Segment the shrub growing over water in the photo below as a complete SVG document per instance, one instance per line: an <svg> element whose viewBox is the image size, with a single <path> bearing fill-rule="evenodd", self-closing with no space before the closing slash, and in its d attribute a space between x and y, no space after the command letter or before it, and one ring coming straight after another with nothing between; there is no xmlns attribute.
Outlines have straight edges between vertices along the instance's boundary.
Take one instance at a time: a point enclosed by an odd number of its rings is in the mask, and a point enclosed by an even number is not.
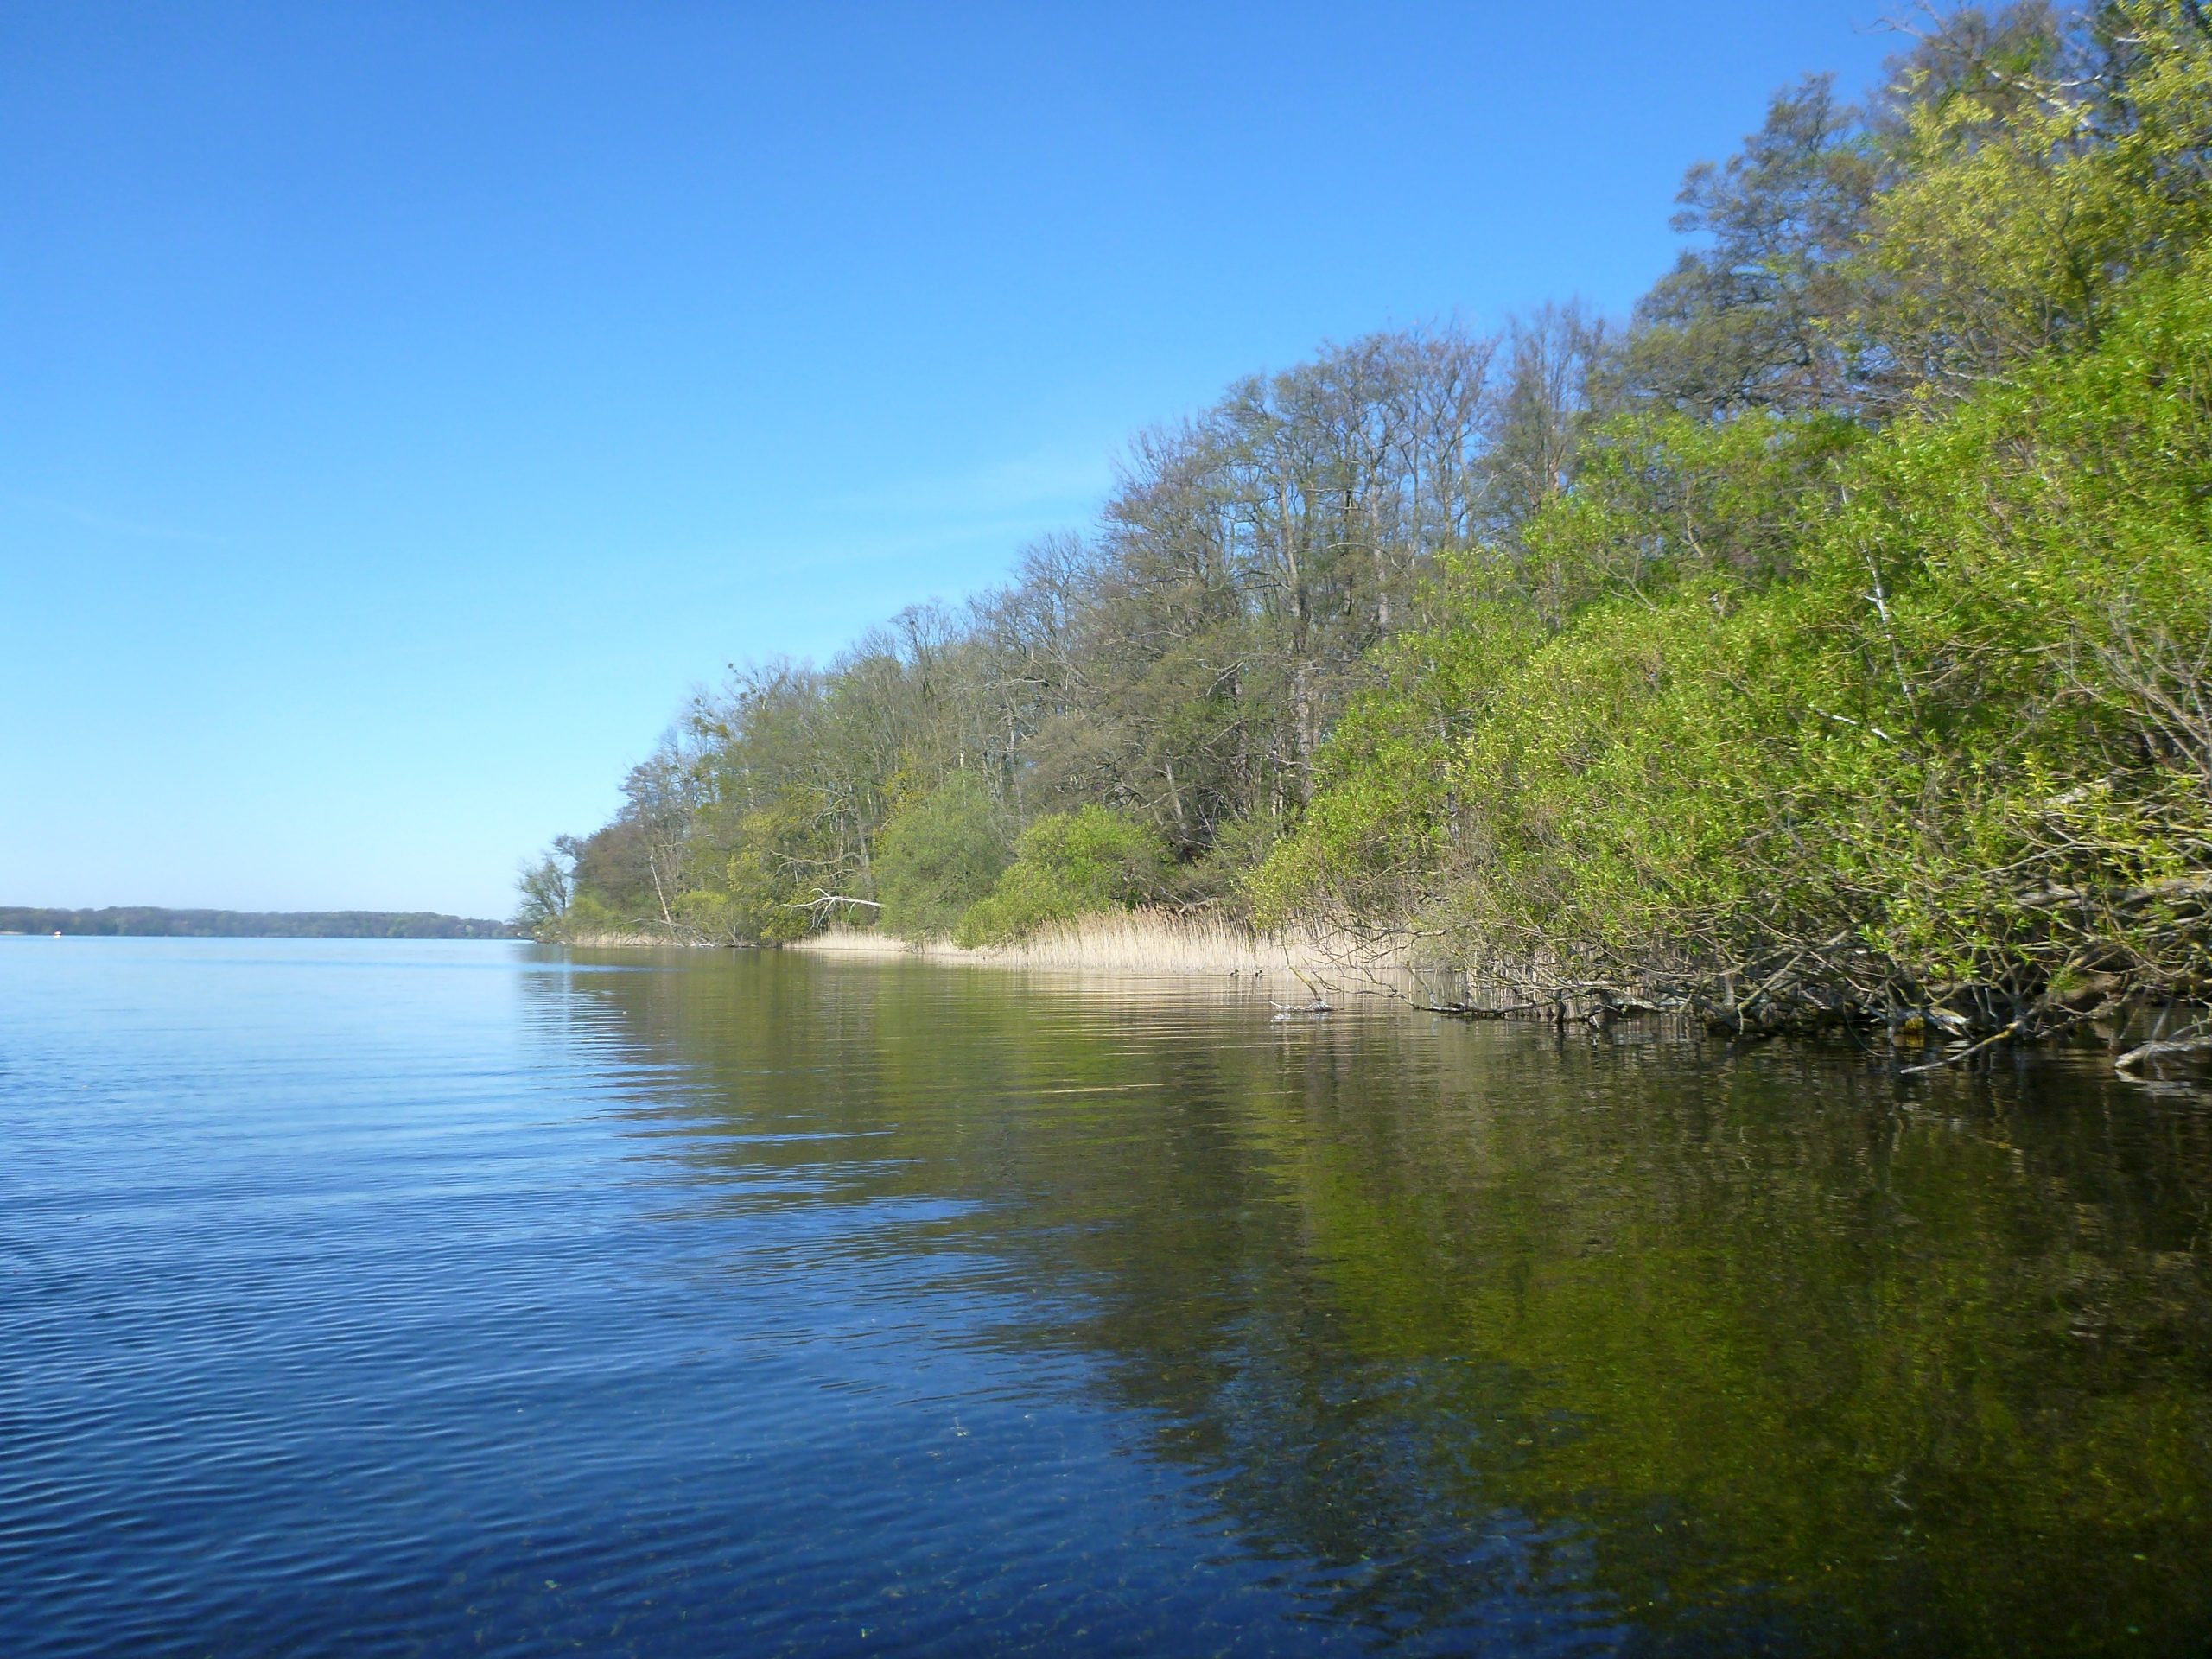
<svg viewBox="0 0 2212 1659"><path fill-rule="evenodd" d="M1021 834L1014 859L991 890L963 916L956 937L964 946L1008 942L1050 924L1072 920L1082 915L1139 905L1159 896L1167 884L1171 866L1169 849L1158 830L1125 814L1096 805L1041 817Z"/></svg>

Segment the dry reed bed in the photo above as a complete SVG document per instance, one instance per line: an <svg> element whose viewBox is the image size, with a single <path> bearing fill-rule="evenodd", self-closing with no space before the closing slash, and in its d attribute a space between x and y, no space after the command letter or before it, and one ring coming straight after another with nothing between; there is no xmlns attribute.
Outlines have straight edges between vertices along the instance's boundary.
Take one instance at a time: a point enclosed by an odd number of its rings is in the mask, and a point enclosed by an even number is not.
<svg viewBox="0 0 2212 1659"><path fill-rule="evenodd" d="M637 928L584 928L563 932L556 938L542 941L584 949L652 949L655 950L712 948L715 942L669 931Z"/></svg>
<svg viewBox="0 0 2212 1659"><path fill-rule="evenodd" d="M865 931L836 929L803 939L793 948L822 954L891 955L1052 971L1194 977L1264 975L1294 988L1300 980L1316 988L1361 987L1398 973L1397 961L1371 947L1355 951L1319 929L1263 934L1224 918L1164 911L1102 913L1052 927L1012 944L967 949L940 941L916 944Z"/></svg>

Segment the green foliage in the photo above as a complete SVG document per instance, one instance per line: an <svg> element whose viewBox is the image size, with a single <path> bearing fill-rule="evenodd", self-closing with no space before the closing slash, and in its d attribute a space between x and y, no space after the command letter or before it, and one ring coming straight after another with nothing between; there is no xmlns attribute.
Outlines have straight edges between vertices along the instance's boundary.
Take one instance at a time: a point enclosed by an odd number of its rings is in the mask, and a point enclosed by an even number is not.
<svg viewBox="0 0 2212 1659"><path fill-rule="evenodd" d="M772 813L747 814L738 820L739 839L722 858L716 879L705 891L718 906L715 919L734 941L767 944L786 943L805 936L820 913L810 902L816 895L799 884L795 873L777 858L777 850L798 840L788 823Z"/></svg>
<svg viewBox="0 0 2212 1659"><path fill-rule="evenodd" d="M1590 602L1523 658L1488 652L1484 714L1464 744L1414 753L1403 702L1378 696L1332 745L1329 790L1262 876L1274 912L1352 893L1376 865L1400 874L1399 896L1446 918L1474 961L1564 951L1590 973L1632 976L1662 966L1719 974L1819 950L1865 995L1924 995L1976 984L2024 995L2120 969L2183 991L2204 982L2204 929L2177 892L2212 856L2212 260L2142 283L2096 351L2057 360L1946 416L1904 422L1839 461L1821 514L1790 506L1790 470L1773 474L1764 512L1752 486L1735 520L1780 515L1797 550L1794 580L1759 582L1725 563ZM1445 842L1405 826L1446 798L1460 821ZM2162 882L2177 890L2178 907L2140 901ZM1462 629L1456 649L1480 658L1481 635Z"/></svg>
<svg viewBox="0 0 2212 1659"><path fill-rule="evenodd" d="M950 936L969 908L992 891L1012 856L1002 813L981 780L968 772L955 772L932 791L894 812L885 825L878 844L875 870L883 927L904 938L922 939Z"/></svg>
<svg viewBox="0 0 2212 1659"><path fill-rule="evenodd" d="M1072 920L1084 914L1133 906L1160 897L1169 879L1170 851L1158 830L1126 814L1090 805L1077 811L1042 817L1021 834L1014 859L990 892L967 910L955 937L964 946L1008 942L1050 924Z"/></svg>
<svg viewBox="0 0 2212 1659"><path fill-rule="evenodd" d="M1619 334L1577 309L1550 308L1486 338L1451 328L1370 335L1236 385L1192 421L1142 436L1093 534L1033 546L1011 584L961 610L911 608L822 669L779 663L745 673L630 775L620 814L575 849L574 896L562 922L772 943L876 899L893 931L992 941L1096 909L1156 899L1248 904L1256 919L1417 925L1469 963L1517 962L1726 1001L1795 984L1859 1010L1923 998L1989 1014L2113 987L2212 995L2203 933L2212 886L2212 583L2206 569L2209 232L2212 232L2212 29L2188 0L2114 0L2067 15L2036 3L1931 16L1881 99L1854 110L1817 79L1783 92L1736 158L1691 171L1678 225L1698 239Z"/></svg>
<svg viewBox="0 0 2212 1659"><path fill-rule="evenodd" d="M519 899L513 925L535 937L550 938L556 934L568 912L574 893L576 857L582 850L582 843L563 835L535 863L524 865L518 877L517 886Z"/></svg>
<svg viewBox="0 0 2212 1659"><path fill-rule="evenodd" d="M1544 636L1535 607L1506 596L1464 604L1445 625L1401 639L1381 659L1382 683L1354 703L1319 758L1316 796L1293 832L1275 842L1247 883L1255 919L1272 925L1317 911L1340 918L1389 918L1427 906L1435 895L1431 880L1445 868L1465 829L1465 806L1457 756L1487 714L1493 692ZM1463 592L1482 578L1473 566L1462 563L1451 580Z"/></svg>
<svg viewBox="0 0 2212 1659"><path fill-rule="evenodd" d="M2212 55L2201 12L2190 0L2124 0L2094 10L2077 32L2023 30L1994 40L1966 75L1939 54L1909 71L1895 183L1877 200L1868 232L1861 320L1895 357L1927 376L1974 384L2042 349L2096 339L2129 277L2183 260L2212 228Z"/></svg>
<svg viewBox="0 0 2212 1659"><path fill-rule="evenodd" d="M1754 587L1789 576L1810 528L1832 510L1837 498L1837 467L1867 436L1867 429L1839 414L1757 412L1717 423L1643 410L1614 418L1594 432L1573 493L1553 503L1527 530L1519 593L1554 627L1592 602L1624 593L1652 597L1686 578L1719 575Z"/></svg>
<svg viewBox="0 0 2212 1659"><path fill-rule="evenodd" d="M1837 326L1857 298L1852 265L1884 168L1880 146L1834 93L1831 78L1815 76L1776 97L1762 127L1727 163L1692 168L1681 194L1675 227L1710 239L1682 254L1675 269L1641 302L1622 368L1637 388L1663 404L1705 419L1757 410L1796 410L1836 404L1852 395L1861 376L1848 333Z"/></svg>

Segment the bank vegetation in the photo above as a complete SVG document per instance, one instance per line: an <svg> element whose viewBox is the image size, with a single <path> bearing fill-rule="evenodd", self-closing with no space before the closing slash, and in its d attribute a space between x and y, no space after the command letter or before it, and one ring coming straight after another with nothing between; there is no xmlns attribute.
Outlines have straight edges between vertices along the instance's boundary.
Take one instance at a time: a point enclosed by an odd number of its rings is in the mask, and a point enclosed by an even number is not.
<svg viewBox="0 0 2212 1659"><path fill-rule="evenodd" d="M1094 527L1028 547L1007 585L961 604L914 606L824 664L756 664L696 704L627 783L618 817L526 872L523 921L549 937L599 927L728 943L791 943L836 928L1001 950L1105 913L1170 914L1257 937L1294 930L1452 970L1451 1003L1586 1015L1664 1007L1747 1034L1844 1023L1969 1046L2178 1008L2135 1068L2191 1052L2212 978L2212 23L2194 0L2124 0L2075 12L2031 4L1921 16L1878 95L1854 107L1818 77L1784 91L1736 156L1690 171L1679 202L1686 251L1624 322L1561 304L1484 333L1445 325L1370 335L1230 387L1210 409L1138 437Z"/></svg>

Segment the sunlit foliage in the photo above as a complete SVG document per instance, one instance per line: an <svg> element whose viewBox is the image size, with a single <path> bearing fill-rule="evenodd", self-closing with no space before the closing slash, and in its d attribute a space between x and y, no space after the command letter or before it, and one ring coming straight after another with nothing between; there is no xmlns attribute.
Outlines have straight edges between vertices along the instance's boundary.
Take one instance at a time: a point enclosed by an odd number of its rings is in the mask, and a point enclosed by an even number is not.
<svg viewBox="0 0 2212 1659"><path fill-rule="evenodd" d="M1624 329L1555 307L1486 336L1448 327L1370 336L1234 387L1195 419L1141 436L1093 533L1032 547L1012 583L961 608L912 609L824 668L755 668L700 706L630 784L625 812L575 850L573 896L553 931L583 918L736 941L786 939L833 920L993 941L1092 908L1166 900L1402 935L1444 962L1734 1018L1914 1016L2021 1031L2138 994L2204 995L2212 882L2212 26L2190 0L2122 0L2071 14L2033 3L1928 16L1866 108L1815 79L1783 92L1737 157L1691 171L1678 224L1694 242Z"/></svg>

